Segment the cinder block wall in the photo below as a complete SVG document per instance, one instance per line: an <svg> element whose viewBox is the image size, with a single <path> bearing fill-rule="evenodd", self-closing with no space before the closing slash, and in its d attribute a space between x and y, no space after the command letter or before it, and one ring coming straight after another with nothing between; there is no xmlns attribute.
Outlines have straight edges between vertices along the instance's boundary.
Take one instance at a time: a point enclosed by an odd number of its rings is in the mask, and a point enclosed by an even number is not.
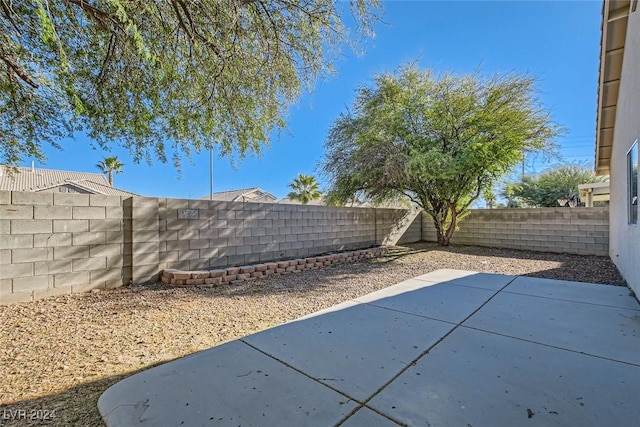
<svg viewBox="0 0 640 427"><path fill-rule="evenodd" d="M460 228L453 236L451 243L547 252L607 256L609 243L609 207L579 208L559 208L507 209L484 209L472 210L469 216L460 224ZM432 218L423 213L423 240L436 241Z"/></svg>
<svg viewBox="0 0 640 427"><path fill-rule="evenodd" d="M132 282L138 283L154 280L165 267L189 270L248 264L264 261L306 257L332 251L358 249L383 244L409 243L422 239L436 241L429 215L401 209L338 208L334 207L135 197L123 199L115 196L0 191L0 303L28 301L52 295L115 287ZM548 208L544 209L504 209L472 211L454 236L453 243L531 250L607 256L608 252L608 208Z"/></svg>
<svg viewBox="0 0 640 427"><path fill-rule="evenodd" d="M405 216L406 210L349 208L259 203L251 203L172 199L155 199L158 207L159 263L155 274L166 268L193 270L303 257L333 251L363 248L380 244L393 229L399 219ZM151 278L154 272L149 270L139 274L134 271L133 280L137 281ZM412 238L418 242L421 236L415 232L414 226ZM134 242L138 241L138 229L134 228ZM140 263L139 259L133 262L136 270ZM151 260L147 265L151 268L156 260ZM134 222L137 217L134 207ZM146 199L150 204L152 199Z"/></svg>
<svg viewBox="0 0 640 427"><path fill-rule="evenodd" d="M114 196L56 193L14 192L0 191L0 302L5 303L32 300L58 294L75 293L97 288L101 289L121 286L123 282L123 231L122 222L123 214L121 197Z"/></svg>
<svg viewBox="0 0 640 427"><path fill-rule="evenodd" d="M0 192L0 303L28 301L52 295L115 287L132 282L139 283L155 280L164 268L193 270L302 257L333 251L364 248L388 242L391 234L404 242L420 240L420 220L410 216L407 210L346 208L275 204L237 203L134 197L123 199L111 196L58 193Z"/></svg>
<svg viewBox="0 0 640 427"><path fill-rule="evenodd" d="M397 244L401 244L417 242L422 240L422 229L423 225L422 220L422 216L425 214L421 212L414 218L409 226L399 239Z"/></svg>

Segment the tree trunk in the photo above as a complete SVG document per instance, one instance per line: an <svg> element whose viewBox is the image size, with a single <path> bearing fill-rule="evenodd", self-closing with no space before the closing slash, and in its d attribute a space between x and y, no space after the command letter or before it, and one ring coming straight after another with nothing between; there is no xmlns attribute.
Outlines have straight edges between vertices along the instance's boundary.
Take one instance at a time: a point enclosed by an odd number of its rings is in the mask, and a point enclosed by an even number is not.
<svg viewBox="0 0 640 427"><path fill-rule="evenodd" d="M447 238L447 234L445 230L445 225L443 221L435 216L433 216L433 220L436 231L437 243L441 246L449 246L449 238Z"/></svg>
<svg viewBox="0 0 640 427"><path fill-rule="evenodd" d="M441 246L448 246L453 235L457 224L457 212L455 208L449 207L443 212L435 212L431 213L436 231L437 243ZM446 223L446 219L449 213L452 216L449 224Z"/></svg>
<svg viewBox="0 0 640 427"><path fill-rule="evenodd" d="M109 185L112 186L113 186L113 171L109 170L108 173L108 177Z"/></svg>
<svg viewBox="0 0 640 427"><path fill-rule="evenodd" d="M451 215L451 220L448 228L445 234L445 238L446 244L443 246L448 246L451 239L455 231L457 223L457 214L458 214L455 208L456 207L451 207L450 206L449 211Z"/></svg>

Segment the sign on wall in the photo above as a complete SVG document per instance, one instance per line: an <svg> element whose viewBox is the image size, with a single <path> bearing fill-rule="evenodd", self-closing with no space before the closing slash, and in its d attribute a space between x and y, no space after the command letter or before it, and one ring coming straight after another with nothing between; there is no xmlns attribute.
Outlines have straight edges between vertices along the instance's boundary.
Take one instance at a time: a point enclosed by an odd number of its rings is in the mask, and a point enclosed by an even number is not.
<svg viewBox="0 0 640 427"><path fill-rule="evenodd" d="M178 212L178 219L198 219L199 217L199 211L196 209L179 209Z"/></svg>

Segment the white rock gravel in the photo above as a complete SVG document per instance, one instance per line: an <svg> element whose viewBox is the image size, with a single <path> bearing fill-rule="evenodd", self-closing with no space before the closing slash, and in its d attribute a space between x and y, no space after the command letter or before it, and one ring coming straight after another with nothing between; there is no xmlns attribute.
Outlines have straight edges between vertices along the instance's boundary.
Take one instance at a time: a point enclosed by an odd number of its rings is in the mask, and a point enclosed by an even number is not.
<svg viewBox="0 0 640 427"><path fill-rule="evenodd" d="M100 426L102 422L96 408L97 399L105 389L125 377L158 364L247 335L440 268L449 268L620 285L624 283L609 258L529 252L472 247L452 247L444 249L425 243L410 246L420 252L399 256L391 256L282 276L274 276L239 285L213 288L177 288L167 285L151 285L51 298L31 303L0 306L0 425L63 425Z"/></svg>

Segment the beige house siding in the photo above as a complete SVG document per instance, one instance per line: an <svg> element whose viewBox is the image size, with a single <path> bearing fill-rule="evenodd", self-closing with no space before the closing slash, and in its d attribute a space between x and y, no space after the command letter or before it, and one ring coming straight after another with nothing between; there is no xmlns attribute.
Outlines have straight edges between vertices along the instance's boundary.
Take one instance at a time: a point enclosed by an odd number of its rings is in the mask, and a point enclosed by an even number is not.
<svg viewBox="0 0 640 427"><path fill-rule="evenodd" d="M610 245L610 256L631 288L640 295L640 270L638 266L640 262L640 226L628 224L627 189L627 173L626 154L636 139L640 139L640 11L629 13L624 56L617 109L611 162Z"/></svg>

